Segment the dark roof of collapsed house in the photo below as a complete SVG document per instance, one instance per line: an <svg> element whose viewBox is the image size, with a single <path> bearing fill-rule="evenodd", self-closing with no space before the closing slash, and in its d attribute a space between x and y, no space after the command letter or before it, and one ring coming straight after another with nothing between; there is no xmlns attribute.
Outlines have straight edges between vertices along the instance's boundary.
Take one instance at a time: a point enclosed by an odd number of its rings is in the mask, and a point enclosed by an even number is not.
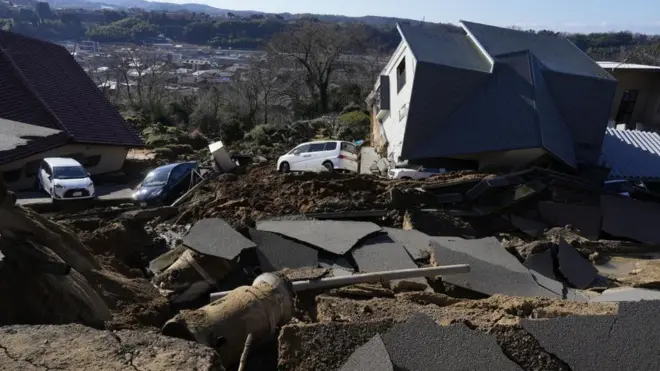
<svg viewBox="0 0 660 371"><path fill-rule="evenodd" d="M568 40L558 37L542 35L466 22L462 22L466 33L450 33L442 29L399 24L400 33L417 60L401 157L406 159L451 158L470 154L541 148L574 168L578 162L597 164L617 81Z"/></svg>
<svg viewBox="0 0 660 371"><path fill-rule="evenodd" d="M61 131L67 134L65 139L80 143L114 145L135 147L144 145L136 130L129 125L99 91L67 49L59 45L5 31L0 31L0 118ZM30 146L33 154L45 149L36 144ZM12 153L3 153L3 159L16 158ZM65 140L59 143L64 144Z"/></svg>

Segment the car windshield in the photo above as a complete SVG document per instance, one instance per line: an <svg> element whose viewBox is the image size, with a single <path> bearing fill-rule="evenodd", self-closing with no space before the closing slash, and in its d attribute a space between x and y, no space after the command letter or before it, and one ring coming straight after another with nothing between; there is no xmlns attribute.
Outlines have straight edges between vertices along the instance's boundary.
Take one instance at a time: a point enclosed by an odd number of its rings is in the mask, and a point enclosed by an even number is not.
<svg viewBox="0 0 660 371"><path fill-rule="evenodd" d="M165 168L163 169L156 169L150 172L145 178L142 184L144 186L152 187L155 186L161 186L167 183L171 168Z"/></svg>
<svg viewBox="0 0 660 371"><path fill-rule="evenodd" d="M88 177L87 173L83 167L79 166L62 166L58 167L53 167L53 177L56 179L80 179Z"/></svg>

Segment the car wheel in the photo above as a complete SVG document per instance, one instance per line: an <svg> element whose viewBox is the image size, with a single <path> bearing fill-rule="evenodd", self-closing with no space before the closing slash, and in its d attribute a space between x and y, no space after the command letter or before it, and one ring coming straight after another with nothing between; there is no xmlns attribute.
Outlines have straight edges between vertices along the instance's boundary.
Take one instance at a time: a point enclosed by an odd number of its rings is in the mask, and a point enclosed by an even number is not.
<svg viewBox="0 0 660 371"><path fill-rule="evenodd" d="M333 172L334 170L334 166L331 161L326 161L322 164L329 172Z"/></svg>
<svg viewBox="0 0 660 371"><path fill-rule="evenodd" d="M284 173L286 173L290 172L290 166L288 162L282 162L280 165L280 171Z"/></svg>

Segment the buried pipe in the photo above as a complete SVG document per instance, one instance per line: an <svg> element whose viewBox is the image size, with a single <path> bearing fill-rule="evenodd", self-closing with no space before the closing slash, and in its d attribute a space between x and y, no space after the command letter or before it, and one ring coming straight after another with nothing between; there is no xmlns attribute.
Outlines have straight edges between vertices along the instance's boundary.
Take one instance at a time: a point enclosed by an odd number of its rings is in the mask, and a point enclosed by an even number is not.
<svg viewBox="0 0 660 371"><path fill-rule="evenodd" d="M242 286L233 290L223 298L196 310L184 310L166 323L161 330L164 335L175 337L197 342L214 348L218 353L224 367L228 367L238 362L244 349L246 342L251 333L254 343L267 339L276 333L277 328L285 324L292 318L294 306L293 299L293 293L289 282L273 274L266 273L259 276L251 286Z"/></svg>
<svg viewBox="0 0 660 371"><path fill-rule="evenodd" d="M164 335L194 341L214 348L218 353L224 367L229 367L239 362L247 341L248 346L265 340L274 335L279 327L289 322L293 315L294 307L294 292L315 289L338 287L361 283L386 281L409 278L466 273L470 271L470 266L466 264L377 272L341 277L333 277L315 280L300 281L293 283L272 273L265 273L258 276L251 286L241 286L231 291L212 294L212 303L196 310L184 310L166 323L161 330ZM248 343L248 337L252 337Z"/></svg>
<svg viewBox="0 0 660 371"><path fill-rule="evenodd" d="M314 289L333 288L363 283L371 283L388 281L402 279L424 277L431 277L441 275L445 275L467 273L471 270L469 264L452 265L423 268L418 268L376 272L337 277L333 277L311 280L297 281L292 283L292 291L296 292ZM211 293L210 298L211 302L220 299L232 292L230 291Z"/></svg>

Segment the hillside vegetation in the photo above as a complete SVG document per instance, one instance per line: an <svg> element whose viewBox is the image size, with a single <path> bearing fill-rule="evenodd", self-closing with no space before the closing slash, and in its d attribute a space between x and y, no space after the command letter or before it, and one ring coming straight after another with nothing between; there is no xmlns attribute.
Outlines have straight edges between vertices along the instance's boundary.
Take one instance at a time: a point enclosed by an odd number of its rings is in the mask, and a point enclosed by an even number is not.
<svg viewBox="0 0 660 371"><path fill-rule="evenodd" d="M229 12L227 16L217 17L205 13L185 12L144 11L136 10L129 11L68 9L52 11L48 4L37 2L33 9L25 8L18 10L0 2L0 27L27 35L50 40L71 40L90 39L102 42L132 42L139 43L161 34L178 42L225 47L257 49L262 47L275 34L302 21L336 22L342 24L355 23L345 21L350 18L338 16L319 16L311 15L294 18L289 14L254 14L243 16ZM660 42L660 37L622 31L614 33L563 34L596 60L620 60L625 59L640 62L645 53L634 52L652 46ZM373 17L354 18L362 22L372 41L385 51L393 49L400 39L395 26L396 21L411 22L393 18ZM457 26L449 24L436 24L451 31L461 32ZM559 34L553 31L543 30L539 33Z"/></svg>

